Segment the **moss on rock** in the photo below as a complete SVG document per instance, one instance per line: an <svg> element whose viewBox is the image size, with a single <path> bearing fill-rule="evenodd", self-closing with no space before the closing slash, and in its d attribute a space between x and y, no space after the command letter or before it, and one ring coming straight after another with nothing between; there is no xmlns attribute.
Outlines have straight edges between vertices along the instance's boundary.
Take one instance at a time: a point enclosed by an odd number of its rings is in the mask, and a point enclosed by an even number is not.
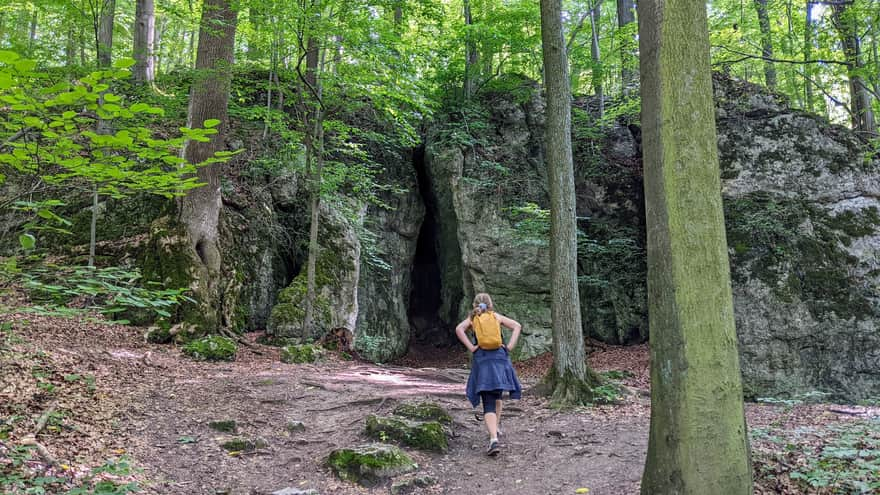
<svg viewBox="0 0 880 495"><path fill-rule="evenodd" d="M446 435L440 423L435 421L423 422L411 422L394 418L369 415L366 419L365 433L370 437L382 441L393 440L407 446L428 451L443 452L447 450L448 446Z"/></svg>
<svg viewBox="0 0 880 495"><path fill-rule="evenodd" d="M217 335L212 335L188 342L183 348L183 352L197 360L206 361L234 361L237 349L237 345L231 339Z"/></svg>
<svg viewBox="0 0 880 495"><path fill-rule="evenodd" d="M422 402L418 403L403 403L392 412L396 415L408 418L425 421L433 421L447 425L451 425L453 421L449 413L437 404L429 402Z"/></svg>
<svg viewBox="0 0 880 495"><path fill-rule="evenodd" d="M245 438L235 438L225 441L220 444L220 447L229 452L250 452L267 447L268 445L265 440L258 438L253 439Z"/></svg>
<svg viewBox="0 0 880 495"><path fill-rule="evenodd" d="M309 344L303 344L299 345L290 345L283 348L281 354L280 358L283 363L294 364L311 363L316 361L320 358L321 350L317 346Z"/></svg>
<svg viewBox="0 0 880 495"><path fill-rule="evenodd" d="M355 482L365 486L374 486L383 481L398 475L415 470L417 466L407 454L397 447L383 444L371 444L352 448L337 449L331 452L326 460L326 465L341 479Z"/></svg>
<svg viewBox="0 0 880 495"><path fill-rule="evenodd" d="M232 420L222 420L210 422L208 426L212 429L216 431L227 433L235 433L237 430L237 425L236 421Z"/></svg>

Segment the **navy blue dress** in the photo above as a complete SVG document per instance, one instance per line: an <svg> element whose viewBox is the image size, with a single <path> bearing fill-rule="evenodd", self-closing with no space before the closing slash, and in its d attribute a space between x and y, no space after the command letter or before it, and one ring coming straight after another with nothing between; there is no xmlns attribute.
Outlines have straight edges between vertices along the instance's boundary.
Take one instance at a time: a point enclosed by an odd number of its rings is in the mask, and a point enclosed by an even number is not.
<svg viewBox="0 0 880 495"><path fill-rule="evenodd" d="M467 399L476 407L480 404L480 392L493 391L509 392L512 399L521 399L521 385L512 366L507 349L503 347L498 349L490 351L479 349L474 353L471 369L466 388Z"/></svg>

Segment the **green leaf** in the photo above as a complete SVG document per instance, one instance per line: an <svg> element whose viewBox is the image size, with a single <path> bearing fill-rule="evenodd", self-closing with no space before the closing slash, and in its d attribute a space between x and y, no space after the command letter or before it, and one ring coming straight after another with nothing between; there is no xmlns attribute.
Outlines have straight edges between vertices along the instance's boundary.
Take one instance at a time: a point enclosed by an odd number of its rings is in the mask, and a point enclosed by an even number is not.
<svg viewBox="0 0 880 495"><path fill-rule="evenodd" d="M129 108L130 111L136 113L145 112L149 111L151 107L148 104L139 102L132 105Z"/></svg>
<svg viewBox="0 0 880 495"><path fill-rule="evenodd" d="M132 66L137 62L131 58L122 58L117 60L113 63L113 67L119 69L125 69Z"/></svg>
<svg viewBox="0 0 880 495"><path fill-rule="evenodd" d="M204 121L204 127L207 128L211 128L215 127L221 123L221 121L217 119L208 119Z"/></svg>
<svg viewBox="0 0 880 495"><path fill-rule="evenodd" d="M28 233L19 235L19 241L23 249L30 250L34 249L36 241L35 237Z"/></svg>
<svg viewBox="0 0 880 495"><path fill-rule="evenodd" d="M0 50L0 63L10 63L20 58L18 54L12 51Z"/></svg>

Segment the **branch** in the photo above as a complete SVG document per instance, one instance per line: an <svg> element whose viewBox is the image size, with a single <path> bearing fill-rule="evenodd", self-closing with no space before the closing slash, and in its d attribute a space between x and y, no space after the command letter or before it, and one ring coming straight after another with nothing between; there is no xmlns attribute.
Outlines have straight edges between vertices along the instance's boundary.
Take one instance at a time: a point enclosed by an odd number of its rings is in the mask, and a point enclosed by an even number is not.
<svg viewBox="0 0 880 495"><path fill-rule="evenodd" d="M742 58L730 61L721 61L713 63L713 65L721 65L729 63L735 63L750 59L757 59L772 62L793 64L797 65L816 64L835 64L850 67L852 63L844 61L820 59L810 60L797 60L781 59L748 53L733 49L723 45L717 45L712 48L719 48L741 56Z"/></svg>

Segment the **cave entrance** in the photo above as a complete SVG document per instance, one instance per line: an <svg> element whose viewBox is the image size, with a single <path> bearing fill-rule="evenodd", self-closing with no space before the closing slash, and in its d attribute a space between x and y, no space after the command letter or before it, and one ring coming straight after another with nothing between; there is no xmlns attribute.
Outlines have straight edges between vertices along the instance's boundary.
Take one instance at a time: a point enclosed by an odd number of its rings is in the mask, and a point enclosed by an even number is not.
<svg viewBox="0 0 880 495"><path fill-rule="evenodd" d="M419 191L425 206L425 215L419 234L413 263L411 279L412 283L411 288L408 313L411 333L410 345L446 347L454 343L454 334L440 316L440 311L442 304L442 279L438 256L438 240L437 207L425 164L425 152L424 145L415 149L413 155L413 164L417 174Z"/></svg>

